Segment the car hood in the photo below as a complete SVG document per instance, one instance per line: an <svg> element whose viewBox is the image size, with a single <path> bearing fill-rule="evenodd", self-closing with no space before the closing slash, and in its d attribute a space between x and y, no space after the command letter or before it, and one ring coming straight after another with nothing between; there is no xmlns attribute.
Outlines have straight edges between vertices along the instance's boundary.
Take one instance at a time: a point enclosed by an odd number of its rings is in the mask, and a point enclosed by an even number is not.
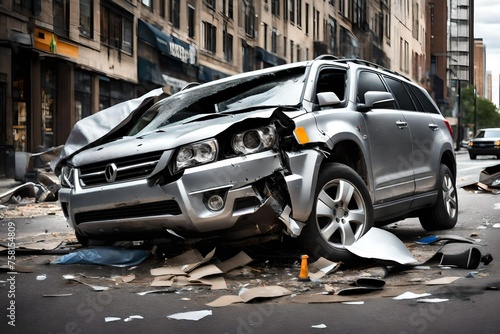
<svg viewBox="0 0 500 334"><path fill-rule="evenodd" d="M218 114L206 115L202 120L168 125L152 132L132 137L124 137L87 149L76 154L70 159L71 165L78 167L79 166L131 156L145 154L152 152L164 151L174 149L180 146L213 137L224 131L233 125L251 118L271 118L274 112L281 112L274 108L270 108L262 110L253 111L237 114ZM296 117L304 113L303 111L296 111L294 112L283 112L287 117L292 118Z"/></svg>

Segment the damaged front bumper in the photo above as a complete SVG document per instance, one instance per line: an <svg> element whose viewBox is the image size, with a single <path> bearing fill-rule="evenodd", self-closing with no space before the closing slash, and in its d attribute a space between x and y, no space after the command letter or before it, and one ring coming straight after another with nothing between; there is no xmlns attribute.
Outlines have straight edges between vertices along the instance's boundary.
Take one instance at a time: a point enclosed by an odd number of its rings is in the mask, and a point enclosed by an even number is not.
<svg viewBox="0 0 500 334"><path fill-rule="evenodd" d="M240 225L252 226L253 234L260 234L270 229L269 225L279 222L285 223L288 234L299 235L302 226L301 222L307 219L311 211L314 188L314 182L322 156L320 152L312 149L295 152L288 152L283 156L272 150L223 160L212 163L186 169L180 178L164 185L152 184L146 178L138 180L108 184L90 188L82 187L79 181L78 169L73 170L73 188L64 187L59 192L59 198L66 218L79 235L93 237L139 233L155 234L171 230L181 234L185 232L189 234L222 231L230 231Z"/></svg>

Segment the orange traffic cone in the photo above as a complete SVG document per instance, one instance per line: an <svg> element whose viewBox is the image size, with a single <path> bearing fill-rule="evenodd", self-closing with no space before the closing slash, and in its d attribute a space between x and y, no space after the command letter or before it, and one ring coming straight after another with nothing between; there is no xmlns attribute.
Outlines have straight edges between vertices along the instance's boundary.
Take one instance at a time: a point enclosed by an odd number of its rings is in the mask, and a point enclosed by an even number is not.
<svg viewBox="0 0 500 334"><path fill-rule="evenodd" d="M301 263L300 272L298 280L303 282L310 281L310 279L308 273L308 255L302 255L301 259Z"/></svg>

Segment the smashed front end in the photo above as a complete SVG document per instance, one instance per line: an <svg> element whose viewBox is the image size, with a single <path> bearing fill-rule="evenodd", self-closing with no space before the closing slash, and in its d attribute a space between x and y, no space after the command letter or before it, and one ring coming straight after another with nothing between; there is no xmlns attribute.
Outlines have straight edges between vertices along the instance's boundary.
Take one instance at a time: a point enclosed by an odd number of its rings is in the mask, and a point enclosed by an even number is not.
<svg viewBox="0 0 500 334"><path fill-rule="evenodd" d="M265 235L278 235L283 231L293 236L300 234L301 222L306 220L312 207L310 196L322 154L314 148L298 150L294 119L305 114L300 105L306 75L304 66L291 69L191 88L157 103L131 126L126 136L119 138L109 138L104 142L77 153L64 161L61 168L61 188L59 195L64 214L75 229L76 235L82 238L119 240L135 240L175 235L188 238L194 236L216 236L230 241Z"/></svg>

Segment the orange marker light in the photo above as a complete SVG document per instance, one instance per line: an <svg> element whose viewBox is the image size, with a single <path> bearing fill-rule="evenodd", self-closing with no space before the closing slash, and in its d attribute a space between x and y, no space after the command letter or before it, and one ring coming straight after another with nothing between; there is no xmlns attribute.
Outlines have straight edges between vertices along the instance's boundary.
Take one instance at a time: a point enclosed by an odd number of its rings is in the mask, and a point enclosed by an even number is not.
<svg viewBox="0 0 500 334"><path fill-rule="evenodd" d="M307 134L305 129L303 128L305 127L299 127L294 130L294 131L296 138L300 144L306 144L310 142L310 141Z"/></svg>

